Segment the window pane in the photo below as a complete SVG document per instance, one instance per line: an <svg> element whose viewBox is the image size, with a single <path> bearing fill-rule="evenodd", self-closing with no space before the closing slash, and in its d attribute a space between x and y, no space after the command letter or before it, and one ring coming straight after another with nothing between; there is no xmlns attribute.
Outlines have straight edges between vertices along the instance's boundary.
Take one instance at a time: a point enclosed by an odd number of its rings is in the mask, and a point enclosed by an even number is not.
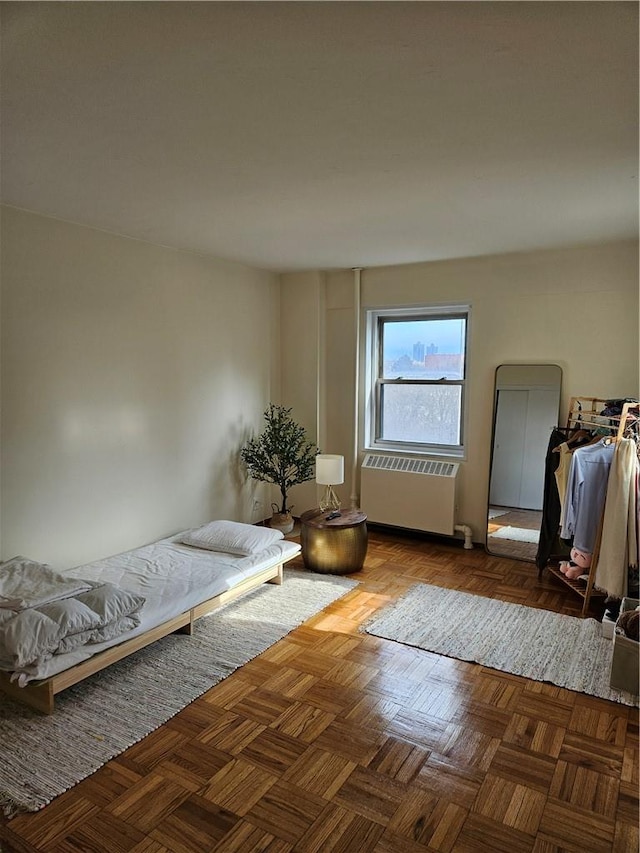
<svg viewBox="0 0 640 853"><path fill-rule="evenodd" d="M450 379L464 379L465 329L466 322L464 318L407 321L403 320L387 320L383 321L382 342L382 371L381 378Z"/></svg>
<svg viewBox="0 0 640 853"><path fill-rule="evenodd" d="M448 445L460 445L460 434L462 391L460 386L383 385L381 389L381 439L392 441L415 442Z"/></svg>

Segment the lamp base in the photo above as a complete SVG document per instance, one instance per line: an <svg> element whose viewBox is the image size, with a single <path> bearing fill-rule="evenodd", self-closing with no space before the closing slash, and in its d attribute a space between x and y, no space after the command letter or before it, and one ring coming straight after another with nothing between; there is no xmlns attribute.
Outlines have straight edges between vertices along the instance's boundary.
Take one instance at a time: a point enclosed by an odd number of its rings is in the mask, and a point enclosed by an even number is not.
<svg viewBox="0 0 640 853"><path fill-rule="evenodd" d="M334 510L339 510L341 506L341 503L331 485L327 485L324 493L319 502L319 507L321 511Z"/></svg>

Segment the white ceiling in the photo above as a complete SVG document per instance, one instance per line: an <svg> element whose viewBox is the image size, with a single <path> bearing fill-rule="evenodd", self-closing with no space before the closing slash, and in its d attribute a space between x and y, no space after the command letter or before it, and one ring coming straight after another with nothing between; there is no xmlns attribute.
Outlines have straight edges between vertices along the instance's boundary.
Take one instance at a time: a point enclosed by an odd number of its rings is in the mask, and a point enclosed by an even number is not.
<svg viewBox="0 0 640 853"><path fill-rule="evenodd" d="M638 236L638 4L634 2L11 2L2 4L2 184L5 203L157 243L278 270L372 266L551 247Z"/></svg>

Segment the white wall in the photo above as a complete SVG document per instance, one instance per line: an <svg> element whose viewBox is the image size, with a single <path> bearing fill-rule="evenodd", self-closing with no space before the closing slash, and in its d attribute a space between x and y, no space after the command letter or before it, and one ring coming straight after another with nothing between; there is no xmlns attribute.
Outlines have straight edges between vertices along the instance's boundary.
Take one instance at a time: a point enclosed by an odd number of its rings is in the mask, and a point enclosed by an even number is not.
<svg viewBox="0 0 640 853"><path fill-rule="evenodd" d="M283 394L281 404L292 409L292 416L296 422L305 427L310 441L319 445L324 452L329 452L322 445L323 425L319 422L323 381L321 370L322 360L319 356L323 315L324 282L322 273L311 272L297 275L284 274L280 277L281 291L281 322L284 332L280 341L281 373ZM317 487L313 479L290 489L288 504L296 517L317 504ZM289 400L285 389L296 388L295 400ZM272 489L272 501L280 501L279 490Z"/></svg>
<svg viewBox="0 0 640 853"><path fill-rule="evenodd" d="M503 363L556 363L563 369L562 412L567 411L571 395L601 397L638 396L638 246L635 240L587 247L368 269L362 272L361 309L388 306L470 303L472 307L469 344L467 455L461 469L458 522L472 525L475 541L483 541L485 532L495 367ZM325 343L327 386L327 439L333 452L345 452L348 471L353 420L349 403L354 391L353 273L342 271L326 275ZM283 388L288 399L295 402L296 388ZM349 498L347 487L340 496Z"/></svg>
<svg viewBox="0 0 640 853"><path fill-rule="evenodd" d="M294 417L305 425L323 452L345 455L345 483L335 489L344 507L349 507L353 443L355 358L354 341L353 279L352 272L326 274L318 272L285 274L281 276L282 292L281 330L282 394L283 403L292 407ZM325 488L308 483L292 489L292 501L295 505L294 514L298 515L317 504Z"/></svg>
<svg viewBox="0 0 640 853"><path fill-rule="evenodd" d="M278 398L279 286L275 275L233 264L155 246L4 207L2 215L2 557L20 553L62 567L115 553L219 516L251 522L254 483L247 483L236 456L251 431L261 428L261 415L269 400Z"/></svg>

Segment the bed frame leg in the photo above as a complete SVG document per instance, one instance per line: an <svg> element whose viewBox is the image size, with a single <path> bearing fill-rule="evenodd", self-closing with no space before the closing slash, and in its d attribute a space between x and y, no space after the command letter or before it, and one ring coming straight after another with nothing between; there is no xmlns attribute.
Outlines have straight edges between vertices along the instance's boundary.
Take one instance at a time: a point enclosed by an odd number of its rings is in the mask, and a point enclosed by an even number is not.
<svg viewBox="0 0 640 853"><path fill-rule="evenodd" d="M15 682L11 682L5 673L0 673L0 689L12 698L19 702L45 714L52 714L54 710L54 696L53 686L48 680L41 683L34 682L23 688L18 687Z"/></svg>
<svg viewBox="0 0 640 853"><path fill-rule="evenodd" d="M267 582L278 585L282 585L284 580L283 567L283 562L277 566L277 575Z"/></svg>

